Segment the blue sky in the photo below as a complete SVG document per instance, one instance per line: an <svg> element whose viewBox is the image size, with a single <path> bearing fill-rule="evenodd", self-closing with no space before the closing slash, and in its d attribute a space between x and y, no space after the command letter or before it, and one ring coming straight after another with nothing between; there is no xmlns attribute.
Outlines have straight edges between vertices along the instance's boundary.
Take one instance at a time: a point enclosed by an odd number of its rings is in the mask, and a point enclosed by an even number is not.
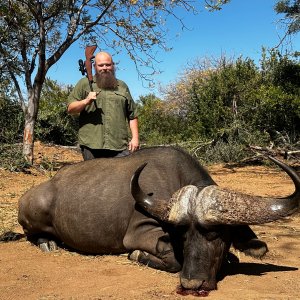
<svg viewBox="0 0 300 300"><path fill-rule="evenodd" d="M224 6L222 10L215 12L209 12L204 8L203 1L198 0L200 10L198 15L182 14L180 16L189 30L181 31L179 24L175 22L168 23L167 25L170 31L170 35L168 41L168 46L174 49L170 52L158 52L159 68L163 73L152 78L157 88L160 84L164 86L175 81L188 63L198 58L209 57L213 57L217 58L224 54L228 57L237 57L241 55L244 57L249 57L258 62L261 55L261 46L272 47L278 44L280 34L282 37L282 31L278 23L280 16L275 13L273 7L276 2L275 0L233 0L228 4ZM63 84L75 84L82 76L78 69L78 59L84 59L84 49L78 47L78 45L73 45L57 64L52 67L47 76ZM135 100L141 95L145 95L151 93L159 94L156 88L152 89L147 87L147 83L143 83L139 77L134 65L127 56L125 52L113 57L117 64L117 77L125 81L128 85ZM293 38L292 43L293 49L299 51L300 49L300 38L299 34Z"/></svg>

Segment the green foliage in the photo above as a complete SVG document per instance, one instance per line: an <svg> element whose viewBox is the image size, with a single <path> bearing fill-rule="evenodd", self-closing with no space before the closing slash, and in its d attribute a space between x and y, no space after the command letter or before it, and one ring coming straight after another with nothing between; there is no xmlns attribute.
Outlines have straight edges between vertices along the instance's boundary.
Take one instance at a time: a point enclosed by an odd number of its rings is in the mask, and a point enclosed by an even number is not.
<svg viewBox="0 0 300 300"><path fill-rule="evenodd" d="M68 115L66 110L67 106L67 99L70 88L63 88L55 81L46 78L41 96L40 105L35 134L37 139L43 142L64 145L73 145L77 142L78 121L76 117Z"/></svg>
<svg viewBox="0 0 300 300"><path fill-rule="evenodd" d="M262 60L261 64L262 68L262 82L256 91L257 100L259 104L258 109L255 110L253 116L253 123L262 130L267 130L272 137L274 132L284 132L289 136L292 143L297 141L300 136L299 128L300 120L300 62L296 58L292 59L289 55L282 55L277 51L271 51L269 56L265 55L267 51L263 50Z"/></svg>
<svg viewBox="0 0 300 300"><path fill-rule="evenodd" d="M59 169L59 164L56 163L47 157L45 156L44 155L39 163L39 169L43 171L50 171L50 177L52 177L51 172L52 172Z"/></svg>
<svg viewBox="0 0 300 300"><path fill-rule="evenodd" d="M73 145L77 143L78 119L71 116L66 113L66 101L69 93L68 88L63 88L55 81L46 79L42 94L40 106L40 111L36 126L36 138L46 143L52 143L64 145ZM1 93L0 102L0 155L1 167L13 171L20 171L25 169L30 166L26 161L22 152L22 145L24 118L23 112L20 107L19 103L13 100L13 95L9 88L8 82L2 82L2 90L6 92ZM43 169L51 169L52 165L45 160L39 165Z"/></svg>
<svg viewBox="0 0 300 300"><path fill-rule="evenodd" d="M208 79L203 82L202 80L194 81L194 85L190 91L190 99L188 109L188 120L193 135L199 135L208 138L213 138L221 133L224 129L244 123L244 116L248 114L251 107L253 99L250 93L257 85L259 78L257 68L252 60L247 59L243 61L240 57L236 62L227 62L224 58L220 63L216 70L210 74Z"/></svg>
<svg viewBox="0 0 300 300"><path fill-rule="evenodd" d="M170 144L182 139L184 134L184 128L179 116L175 115L166 104L160 99L156 97L152 94L145 96L141 96L139 100L140 108L139 117L140 131L141 135L140 137L141 143L147 143L147 145Z"/></svg>
<svg viewBox="0 0 300 300"><path fill-rule="evenodd" d="M287 28L287 35L294 34L300 31L300 1L298 0L281 0L276 3L276 4L274 8L276 12L280 14L284 14L284 17L282 21L286 26Z"/></svg>
<svg viewBox="0 0 300 300"><path fill-rule="evenodd" d="M214 68L188 69L183 78L176 83L171 85L164 102L152 95L142 98L140 102L141 106L140 121L143 140L147 145L154 144L181 144L189 151L203 161L223 162L238 161L249 155L249 145L259 145L265 147L272 143L282 146L282 141L291 144L283 147L290 147L299 141L300 135L300 65L298 61L287 55L282 55L276 51L271 51L268 56L264 50L260 68L256 66L253 60L240 58L234 61L222 58Z"/></svg>
<svg viewBox="0 0 300 300"><path fill-rule="evenodd" d="M258 89L257 95L260 99L259 108L255 110L252 116L252 121L254 125L262 131L268 131L272 137L273 132L284 132L288 134L292 142L296 142L299 138L300 132L299 133L300 115L300 95L289 94L284 91L281 87L271 85L270 87L262 86Z"/></svg>
<svg viewBox="0 0 300 300"><path fill-rule="evenodd" d="M22 153L22 145L21 143L17 144L12 143L8 144L1 144L0 142L0 167L6 169L10 171L22 171L29 167L29 165L24 158L23 154Z"/></svg>
<svg viewBox="0 0 300 300"><path fill-rule="evenodd" d="M166 45L168 27L164 24L173 17L182 26L182 20L176 15L180 10L197 13L191 2L183 0L177 1L170 0L166 1L118 1L106 0L98 1L94 0L88 1L33 1L29 0L15 1L3 0L0 5L0 77L8 78L14 84L17 96L25 115L25 128L23 154L29 162L33 164L33 145L34 129L37 119L40 101L40 94L49 69L58 62L67 50L75 43L80 41L83 45L101 43L98 49L112 49L115 53L125 51L134 63L141 78L152 80L150 74L155 74L159 65L154 53L161 49L170 50ZM55 129L50 116L44 117L51 125L47 122L41 126L51 127L51 132L45 137L41 134L41 138L53 138ZM23 94L22 88L25 84L26 90ZM66 119L61 114L58 119ZM58 130L55 135L59 136L60 132Z"/></svg>
<svg viewBox="0 0 300 300"><path fill-rule="evenodd" d="M262 58L261 62L263 79L265 84L272 85L280 87L287 93L296 94L294 95L300 94L300 65L299 60L296 55L294 59L290 56L286 55L282 55L278 50L271 50L268 57L265 49L263 49Z"/></svg>
<svg viewBox="0 0 300 300"><path fill-rule="evenodd" d="M27 167L27 164L23 157L22 152L23 125L24 121L24 116L19 104L15 101L13 97L13 93L10 88L9 82L3 79L0 85L1 89L0 98L0 161L0 167L13 171L17 171L22 170Z"/></svg>
<svg viewBox="0 0 300 300"><path fill-rule="evenodd" d="M232 162L239 162L249 156L253 156L249 148L249 145L255 145L266 146L270 140L269 134L265 132L253 131L250 127L250 131L240 125L239 127L228 129L221 135L215 138L207 147L203 148L197 153L197 157L205 164L212 163L219 163L223 162L227 163Z"/></svg>
<svg viewBox="0 0 300 300"><path fill-rule="evenodd" d="M171 86L171 93L163 100L152 94L139 97L139 118L141 143L146 145L177 144L181 145L205 163L214 162L236 162L249 155L249 145L268 146L270 142L281 147L290 147L298 142L300 137L300 64L295 58L272 51L268 54L263 51L260 69L252 60L239 58L234 61L221 58L214 68L189 69L182 79ZM66 145L74 145L77 140L78 123L76 118L66 114L66 102L69 91L54 81L46 79L41 98L40 107L36 128L36 137L46 143L52 143ZM1 165L10 170L26 169L26 162L22 159L21 146L23 115L21 110L16 102L12 100L11 93L3 93L0 103L1 112L0 119L0 153ZM53 169L54 165L46 159L41 164L42 168Z"/></svg>
<svg viewBox="0 0 300 300"><path fill-rule="evenodd" d="M21 142L22 140L23 128L23 124L24 120L23 113L18 103L5 97L0 99L0 112L1 110L0 119L0 143L14 143Z"/></svg>
<svg viewBox="0 0 300 300"><path fill-rule="evenodd" d="M223 7L222 6L230 2L230 0L206 0L205 2L206 6L205 7L210 11L214 11L219 10Z"/></svg>
<svg viewBox="0 0 300 300"><path fill-rule="evenodd" d="M202 156L199 157L199 159L206 163L215 163L226 162L224 163L233 162L238 162L245 158L245 146L238 142L233 139L229 139L229 140L225 142L223 141L219 141L206 149Z"/></svg>

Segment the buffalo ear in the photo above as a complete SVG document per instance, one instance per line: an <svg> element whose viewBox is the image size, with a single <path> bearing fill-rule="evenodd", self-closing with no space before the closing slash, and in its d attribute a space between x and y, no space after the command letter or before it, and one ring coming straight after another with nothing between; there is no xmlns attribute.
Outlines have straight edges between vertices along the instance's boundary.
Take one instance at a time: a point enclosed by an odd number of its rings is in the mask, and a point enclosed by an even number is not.
<svg viewBox="0 0 300 300"><path fill-rule="evenodd" d="M139 177L144 168L146 167L147 163L148 162L145 162L135 171L131 179L130 186L131 193L136 202L139 203L145 201L144 199L147 199L149 196L144 193L140 187L139 182Z"/></svg>
<svg viewBox="0 0 300 300"><path fill-rule="evenodd" d="M196 186L190 185L184 187L175 192L169 199L161 199L156 197L151 193L146 194L141 188L139 184L139 177L142 171L148 163L144 163L137 169L131 179L130 190L131 188L131 193L137 204L152 216L162 221L174 224L176 224L181 220L186 217L188 211L190 206L190 201L194 199L199 189Z"/></svg>
<svg viewBox="0 0 300 300"><path fill-rule="evenodd" d="M134 173L131 179L130 187L131 193L137 204L142 208L148 213L154 217L155 217L163 221L167 220L169 210L167 209L166 208L166 203L167 202L162 199L155 199L153 195L155 194L151 193L146 194L141 188L139 184L139 177L144 168L146 167L147 163L143 163Z"/></svg>

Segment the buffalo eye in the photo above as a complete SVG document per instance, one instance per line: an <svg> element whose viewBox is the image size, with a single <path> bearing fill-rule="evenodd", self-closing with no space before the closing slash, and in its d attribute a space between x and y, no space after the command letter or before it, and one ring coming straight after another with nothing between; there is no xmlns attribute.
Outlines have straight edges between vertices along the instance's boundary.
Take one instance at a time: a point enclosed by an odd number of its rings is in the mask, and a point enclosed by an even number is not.
<svg viewBox="0 0 300 300"><path fill-rule="evenodd" d="M177 235L181 237L182 241L185 241L187 237L187 232L189 229L189 225L187 224L181 224L176 226L176 231Z"/></svg>
<svg viewBox="0 0 300 300"><path fill-rule="evenodd" d="M205 238L209 241L211 241L217 239L219 237L219 233L217 232L208 232L205 234Z"/></svg>
<svg viewBox="0 0 300 300"><path fill-rule="evenodd" d="M217 239L220 235L220 231L218 226L199 226L201 225L197 226L198 231L207 239L205 240L211 241Z"/></svg>

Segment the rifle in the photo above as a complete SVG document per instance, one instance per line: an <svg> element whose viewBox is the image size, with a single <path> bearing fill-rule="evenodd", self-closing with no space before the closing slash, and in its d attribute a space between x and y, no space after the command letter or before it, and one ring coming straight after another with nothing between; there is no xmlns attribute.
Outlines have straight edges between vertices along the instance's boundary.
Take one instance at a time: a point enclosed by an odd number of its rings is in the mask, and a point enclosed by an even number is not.
<svg viewBox="0 0 300 300"><path fill-rule="evenodd" d="M93 81L92 68L92 63L95 56L94 57L94 53L97 47L97 45L92 45L90 46L86 46L85 53L85 55L86 59L84 63L82 59L81 59L78 61L79 65L79 71L81 71L82 75L86 75L88 79L91 92L92 91L93 91L92 85Z"/></svg>

